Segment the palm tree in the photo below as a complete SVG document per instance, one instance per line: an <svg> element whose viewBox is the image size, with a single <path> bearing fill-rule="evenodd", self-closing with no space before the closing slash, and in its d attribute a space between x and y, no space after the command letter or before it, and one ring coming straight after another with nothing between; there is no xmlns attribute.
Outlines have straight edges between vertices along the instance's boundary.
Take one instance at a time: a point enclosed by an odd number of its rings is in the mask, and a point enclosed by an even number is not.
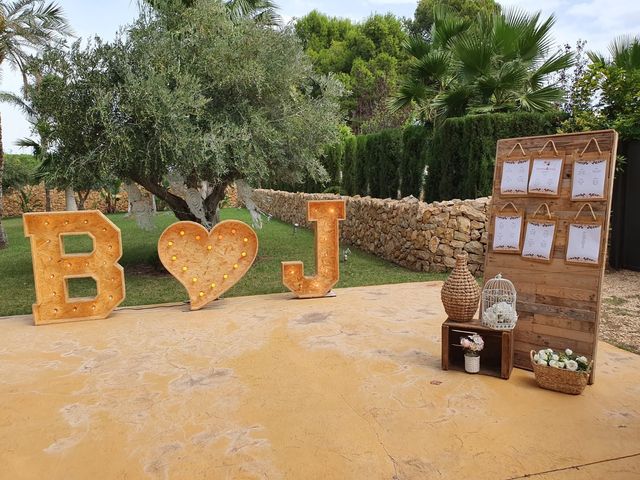
<svg viewBox="0 0 640 480"><path fill-rule="evenodd" d="M276 13L278 8L276 4L269 0L228 0L225 3L229 15L232 19L243 18L249 18L259 23L270 26L275 26L280 24L281 20L280 16Z"/></svg>
<svg viewBox="0 0 640 480"><path fill-rule="evenodd" d="M548 83L549 76L572 65L572 53L558 53L548 56L552 43L550 32L555 20L552 16L541 22L540 13L529 15L515 9L491 15L479 16L473 24L457 17L451 11L437 7L434 12L434 22L428 38L414 37L407 42L406 48L412 58L410 72L392 100L392 109L398 109L410 104L415 104L422 119L428 122L438 122L448 117L476 113L520 110L543 111L553 109L563 97L564 91L558 86Z"/></svg>
<svg viewBox="0 0 640 480"><path fill-rule="evenodd" d="M21 111L31 125L32 131L37 134L37 138L20 138L14 144L19 147L32 149L34 155L40 163L37 179L44 182L45 194L45 211L51 211L50 183L51 179L48 171L51 167L52 158L49 149L50 142L47 134L50 130L51 125L47 121L34 106L32 100L33 91L37 89L40 84L42 77L37 65L33 63L31 74L35 68L35 84L25 86L23 96L10 92L0 92L0 103L6 103ZM78 210L72 186L65 186L66 210L71 211Z"/></svg>
<svg viewBox="0 0 640 480"><path fill-rule="evenodd" d="M602 54L595 52L588 52L589 59L596 65L605 66L612 64L620 68L627 70L635 70L640 69L640 37L621 36L614 39L608 47L610 56L610 60L605 58Z"/></svg>
<svg viewBox="0 0 640 480"><path fill-rule="evenodd" d="M280 24L281 19L277 12L278 6L270 0L226 0L224 3L230 18L234 20L244 18L250 18L257 22L270 26L276 26ZM188 8L194 6L195 0L142 0L142 3L147 3L153 8L160 11L168 11L176 6Z"/></svg>
<svg viewBox="0 0 640 480"><path fill-rule="evenodd" d="M15 143L16 146L32 149L33 155L39 163L38 171L36 171L35 178L40 181L42 180L42 176L39 171L42 166L46 153L46 148L39 142L32 138L24 137L17 140ZM50 190L45 182L45 211L51 211L51 199Z"/></svg>
<svg viewBox="0 0 640 480"><path fill-rule="evenodd" d="M23 74L23 79L26 87L27 80L24 68L27 58L33 50L37 51L71 32L61 9L55 2L46 2L42 0L18 0L9 2L0 0L0 67L6 62L11 66L20 70ZM0 180L0 248L5 248L7 244L7 238L1 222L3 213L2 202L2 189ZM0 121L0 179L1 181L4 168L4 155L2 147L2 130Z"/></svg>

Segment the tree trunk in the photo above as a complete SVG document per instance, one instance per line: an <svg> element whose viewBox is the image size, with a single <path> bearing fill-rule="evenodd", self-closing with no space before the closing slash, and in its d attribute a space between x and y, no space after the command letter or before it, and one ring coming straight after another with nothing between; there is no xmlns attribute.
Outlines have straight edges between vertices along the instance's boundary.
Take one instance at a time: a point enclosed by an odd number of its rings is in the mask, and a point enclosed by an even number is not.
<svg viewBox="0 0 640 480"><path fill-rule="evenodd" d="M45 186L45 211L48 212L52 211L51 198L51 190Z"/></svg>
<svg viewBox="0 0 640 480"><path fill-rule="evenodd" d="M211 224L213 226L220 222L219 209L219 204L224 200L228 183L221 183L212 187L212 192L204 199L204 208L207 219Z"/></svg>
<svg viewBox="0 0 640 480"><path fill-rule="evenodd" d="M45 181L43 184L45 191L45 211L48 212L52 211L51 196L51 190ZM47 157L48 153L48 141L40 134L40 142L42 147L41 154L41 163ZM39 75L36 75L36 86L38 86L40 79Z"/></svg>
<svg viewBox="0 0 640 480"><path fill-rule="evenodd" d="M176 217L180 220L193 221L197 223L201 223L196 216L192 214L185 200L173 194L166 188L151 180L146 177L131 175L130 174L129 179L137 183L146 189L147 191L165 201Z"/></svg>
<svg viewBox="0 0 640 480"><path fill-rule="evenodd" d="M66 210L69 211L77 211L78 209L73 188L68 186L65 190Z"/></svg>
<svg viewBox="0 0 640 480"><path fill-rule="evenodd" d="M8 239L5 232L4 227L2 224L3 210L3 199L2 182L4 170L4 153L2 145L2 129L1 118L0 120L0 249L6 248L8 245Z"/></svg>
<svg viewBox="0 0 640 480"><path fill-rule="evenodd" d="M183 220L193 221L197 223L202 223L190 210L185 200L173 194L157 183L145 177L132 175L129 178L143 187L152 194L165 201L178 219ZM220 202L224 199L226 188L229 182L224 182L213 187L211 192L206 198L203 203L207 220L213 225L217 224L220 220L218 207Z"/></svg>
<svg viewBox="0 0 640 480"><path fill-rule="evenodd" d="M86 191L78 191L78 198L77 209L80 210L85 210L85 203L91 191L92 190L88 190Z"/></svg>

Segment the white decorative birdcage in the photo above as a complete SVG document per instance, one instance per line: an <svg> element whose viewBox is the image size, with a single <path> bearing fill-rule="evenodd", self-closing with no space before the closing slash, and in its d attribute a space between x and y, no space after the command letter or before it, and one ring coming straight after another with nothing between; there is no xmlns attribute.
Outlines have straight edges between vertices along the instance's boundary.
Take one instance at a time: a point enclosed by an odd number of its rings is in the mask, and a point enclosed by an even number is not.
<svg viewBox="0 0 640 480"><path fill-rule="evenodd" d="M487 327L499 330L509 330L515 327L518 317L516 309L516 291L512 282L498 274L495 278L488 280L485 285L482 292L481 313L481 324Z"/></svg>

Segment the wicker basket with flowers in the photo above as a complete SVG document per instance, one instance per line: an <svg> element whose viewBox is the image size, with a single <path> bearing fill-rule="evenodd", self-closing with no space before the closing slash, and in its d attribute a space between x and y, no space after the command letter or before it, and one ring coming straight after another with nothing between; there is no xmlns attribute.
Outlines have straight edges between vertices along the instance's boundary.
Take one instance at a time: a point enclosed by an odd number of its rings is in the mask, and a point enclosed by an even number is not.
<svg viewBox="0 0 640 480"><path fill-rule="evenodd" d="M531 362L537 384L542 388L576 395L581 394L584 390L588 382L593 362L589 362L586 357L574 354L572 350L567 349L562 352L557 352L551 349L542 349L537 352L533 349L530 353Z"/></svg>

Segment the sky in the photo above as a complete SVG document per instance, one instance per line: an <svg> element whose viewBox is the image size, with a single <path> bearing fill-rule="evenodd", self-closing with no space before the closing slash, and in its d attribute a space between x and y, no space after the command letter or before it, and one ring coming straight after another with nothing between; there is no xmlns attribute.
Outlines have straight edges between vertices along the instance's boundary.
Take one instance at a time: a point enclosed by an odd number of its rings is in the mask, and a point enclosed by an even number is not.
<svg viewBox="0 0 640 480"><path fill-rule="evenodd" d="M532 12L540 10L544 16L555 14L557 20L552 33L559 46L566 43L574 45L578 39L587 40L587 49L606 52L607 46L614 37L625 34L640 35L640 2L632 0L585 0L581 1L559 0L504 0L501 4L505 7L516 7ZM136 17L138 10L138 0L57 0L65 13L76 36L85 38L96 34L107 40L113 39L120 26L128 24ZM373 13L391 12L398 16L412 17L418 0L275 0L279 7L281 16L287 21L304 15L314 9L332 16L347 17L356 21L364 19ZM6 152L19 153L24 151L14 145L17 139L31 135L29 125L21 112L5 104L0 104L2 120L3 146ZM0 78L0 90L18 92L21 84L20 76L5 65Z"/></svg>

